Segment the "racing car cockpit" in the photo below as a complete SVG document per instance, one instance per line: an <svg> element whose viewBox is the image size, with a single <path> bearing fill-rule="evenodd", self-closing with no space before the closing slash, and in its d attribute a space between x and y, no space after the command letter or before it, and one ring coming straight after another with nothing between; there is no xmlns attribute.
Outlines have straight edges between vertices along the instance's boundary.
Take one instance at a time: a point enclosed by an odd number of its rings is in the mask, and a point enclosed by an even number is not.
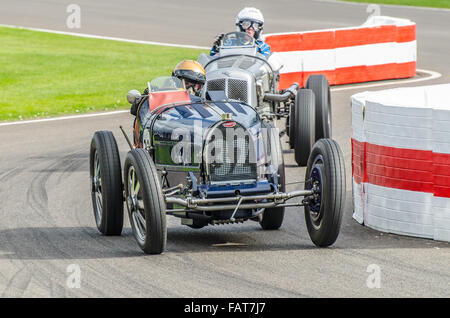
<svg viewBox="0 0 450 318"><path fill-rule="evenodd" d="M271 102L264 101L264 95L267 93L273 94L278 93L278 86L279 70L282 64L277 61L276 55L272 54L267 58L262 54L257 51L257 46L253 37L243 32L232 32L224 35L219 46L219 53L213 56L209 56L202 53L197 60L205 68L206 74L206 82L203 89L202 95L204 98L207 91L224 91L228 98L238 100L246 103L256 108L260 114L265 113L270 113L273 107Z"/></svg>
<svg viewBox="0 0 450 318"><path fill-rule="evenodd" d="M148 86L143 95L135 90L130 91L127 96L128 101L132 104L130 112L136 116L134 123L134 142L135 146L142 145L142 135L143 131L150 119L152 111L162 105L178 103L188 103L191 101L189 93L186 90L183 83L179 78L170 76L160 76L147 83Z"/></svg>
<svg viewBox="0 0 450 318"><path fill-rule="evenodd" d="M264 55L257 52L257 46L255 42L255 39L246 33L242 32L232 32L224 35L221 41L221 44L219 48L219 53L212 58L219 57L230 54L236 55L237 54L255 55L257 54L265 58Z"/></svg>

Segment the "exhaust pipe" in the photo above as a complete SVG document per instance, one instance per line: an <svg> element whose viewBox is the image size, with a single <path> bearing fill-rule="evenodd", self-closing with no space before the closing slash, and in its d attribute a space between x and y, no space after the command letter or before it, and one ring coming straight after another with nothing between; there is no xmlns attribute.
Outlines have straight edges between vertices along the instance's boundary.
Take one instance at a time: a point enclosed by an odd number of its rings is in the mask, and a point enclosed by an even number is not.
<svg viewBox="0 0 450 318"><path fill-rule="evenodd" d="M274 94L268 93L264 95L264 101L284 102L290 98L295 96L297 91L299 87L299 83L294 82L283 94Z"/></svg>

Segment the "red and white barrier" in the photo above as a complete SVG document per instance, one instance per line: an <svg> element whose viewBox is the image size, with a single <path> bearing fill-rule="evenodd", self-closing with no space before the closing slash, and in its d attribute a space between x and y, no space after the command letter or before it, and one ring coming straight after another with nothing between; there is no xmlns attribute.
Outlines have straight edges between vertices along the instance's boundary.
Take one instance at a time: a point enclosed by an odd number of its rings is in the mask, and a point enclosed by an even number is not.
<svg viewBox="0 0 450 318"><path fill-rule="evenodd" d="M375 229L393 233L450 241L450 84L430 86L394 89L375 92L364 92L352 96L352 171L353 181L354 217L357 221Z"/></svg>
<svg viewBox="0 0 450 318"><path fill-rule="evenodd" d="M286 88L294 82L304 85L310 74L324 74L331 85L335 85L389 79L413 77L416 73L416 55L417 50L416 37L416 24L409 20L380 16L376 16L368 19L363 25L356 27L324 30L289 33L268 34L264 37L267 44L271 46L272 52L277 52L284 65L280 72L280 89Z"/></svg>

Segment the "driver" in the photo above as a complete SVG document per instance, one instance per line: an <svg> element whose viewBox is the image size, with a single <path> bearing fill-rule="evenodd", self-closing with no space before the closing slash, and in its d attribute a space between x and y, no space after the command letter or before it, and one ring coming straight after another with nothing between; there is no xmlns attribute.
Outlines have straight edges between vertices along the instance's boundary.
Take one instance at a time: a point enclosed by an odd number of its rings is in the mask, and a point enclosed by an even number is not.
<svg viewBox="0 0 450 318"><path fill-rule="evenodd" d="M190 60L184 60L177 64L172 73L172 76L179 78L183 83L186 89L191 95L191 100L195 95L196 97L200 96L200 92L206 80L206 73L202 65L196 61Z"/></svg>
<svg viewBox="0 0 450 318"><path fill-rule="evenodd" d="M271 54L270 46L260 39L260 36L262 32L264 23L264 18L260 10L256 8L252 7L246 7L239 12L236 18L236 31L244 32L248 34L253 37L258 48L257 51L262 54L267 57ZM220 42L224 35L225 34L221 34L217 36L212 48L210 51L210 55L213 56L219 52L219 48Z"/></svg>
<svg viewBox="0 0 450 318"><path fill-rule="evenodd" d="M191 102L199 102L203 99L200 96L201 90L206 80L206 72L201 64L192 60L184 60L177 64L172 73L172 76L180 79L183 83L186 90L189 94ZM134 134L133 132L135 146L142 145L143 130L140 124L141 120L145 115L149 108L149 100L147 99L137 113L138 102L132 105L132 110L134 106L134 114L136 117L133 125L134 127ZM148 87L144 89L143 95L148 95L149 91Z"/></svg>

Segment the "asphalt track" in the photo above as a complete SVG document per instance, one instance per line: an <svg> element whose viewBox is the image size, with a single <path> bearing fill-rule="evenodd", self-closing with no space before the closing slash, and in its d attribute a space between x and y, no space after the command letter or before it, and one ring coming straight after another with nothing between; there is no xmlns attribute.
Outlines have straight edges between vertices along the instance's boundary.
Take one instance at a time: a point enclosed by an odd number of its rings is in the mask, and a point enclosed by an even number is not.
<svg viewBox="0 0 450 318"><path fill-rule="evenodd" d="M450 244L428 240L381 233L361 226L353 220L351 207L350 116L349 97L361 89L333 91L333 136L340 144L346 160L347 180L347 205L339 238L333 247L325 249L315 248L307 234L302 209L289 208L282 227L277 231L262 231L258 224L250 221L240 225L210 226L197 231L179 224L179 219L168 217L168 244L164 255L145 256L134 241L127 218L122 237L105 237L100 235L95 227L90 196L88 164L88 154L91 137L96 130L112 130L117 138L123 162L128 147L119 130L119 124L131 131L131 115L124 113L111 115L0 127L0 295L6 297L341 297L450 297ZM216 34L232 29L235 15L244 5L239 1L216 3L196 1L103 1L77 0L82 9L82 29L70 30L65 27L66 7L72 0L0 1L0 23L143 40L208 46ZM358 25L368 16L364 5L309 1L247 1L263 10L266 20L266 33ZM381 6L381 14L409 18L417 23L418 37L418 67L443 73L441 78L422 84L447 83L450 72L449 54L450 50L450 11ZM304 168L295 167L292 152L285 151L288 182L303 180ZM377 264L381 270L381 288L369 289L366 284L369 264ZM81 272L81 288L69 288L66 283L69 275L67 269L70 264L79 264ZM385 87L418 85L402 83ZM297 185L289 185L288 190L294 189Z"/></svg>

